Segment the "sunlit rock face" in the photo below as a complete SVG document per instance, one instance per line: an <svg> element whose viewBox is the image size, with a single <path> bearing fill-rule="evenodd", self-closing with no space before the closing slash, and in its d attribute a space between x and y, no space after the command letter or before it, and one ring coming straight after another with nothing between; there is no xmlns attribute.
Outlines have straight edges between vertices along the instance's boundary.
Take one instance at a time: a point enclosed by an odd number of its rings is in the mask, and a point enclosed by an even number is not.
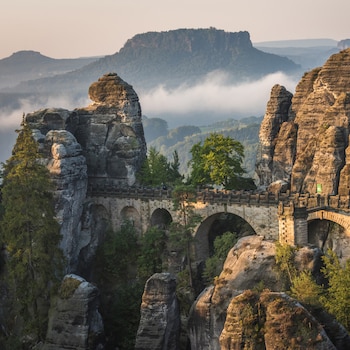
<svg viewBox="0 0 350 350"><path fill-rule="evenodd" d="M279 145L277 145L275 141L279 132L287 137L294 131L287 127L288 114L292 98L292 94L286 90L283 86L275 85L271 91L270 99L268 102L266 112L260 128L259 137L260 141L259 148L257 155L256 170L260 180L261 185L266 186L279 179L289 181L290 175L284 173L281 166L282 160L285 167L293 162L294 153L293 144L286 148L278 162L275 161L275 153L279 151Z"/></svg>
<svg viewBox="0 0 350 350"><path fill-rule="evenodd" d="M248 348L253 349L264 349L268 350L279 349L302 348L307 349L337 349L329 338L322 325L297 301L287 296L286 294L267 291L260 293L247 291L232 299L228 308L225 324L219 340L221 350Z"/></svg>
<svg viewBox="0 0 350 350"><path fill-rule="evenodd" d="M275 181L279 180L288 181L291 192L303 192L316 193L317 185L321 185L323 194L349 194L349 158L347 149L349 145L350 91L350 48L331 56L323 67L315 69L305 74L297 86L287 114L284 118L279 118L278 110L282 109L286 104L285 100L277 100L275 91L282 91L280 87L274 87L271 92L271 96L260 132L261 155L258 154L257 171L261 186L267 188ZM271 105L275 106L271 114Z"/></svg>
<svg viewBox="0 0 350 350"><path fill-rule="evenodd" d="M322 311L317 316L317 320L305 309L296 300L292 299L282 292L286 288L276 266L276 247L275 242L265 240L260 236L255 235L241 238L228 254L222 270L214 285L206 288L198 297L191 309L188 324L188 332L192 350L214 350L247 348L252 349L284 349L289 347L285 343L292 340L295 348L320 349L345 349L350 338L345 329ZM303 247L296 252L294 263L298 271L310 271L316 279L320 279L321 251L317 248ZM302 337L298 336L303 333Z"/></svg>
<svg viewBox="0 0 350 350"><path fill-rule="evenodd" d="M117 74L106 74L89 87L89 95L93 102L89 107L77 109L73 112L74 123L73 128L78 141L82 146L87 163L90 184L107 183L120 186L131 185L135 182L135 175L146 156L146 145L141 117L141 109L138 97L132 86L123 81Z"/></svg>
<svg viewBox="0 0 350 350"><path fill-rule="evenodd" d="M89 265L102 238L107 225L108 218L105 212L88 201L87 196L87 187L113 185L121 187L133 185L135 181L135 175L146 157L146 145L141 118L141 110L137 94L130 85L125 82L116 74L107 74L91 85L89 91L89 95L93 102L87 107L76 109L72 111L60 108L50 108L42 109L26 115L25 120L32 129L35 137L39 142L40 149L55 185L56 215L61 227L62 240L61 245L66 256L68 264L67 271L81 273L83 269L89 271Z"/></svg>

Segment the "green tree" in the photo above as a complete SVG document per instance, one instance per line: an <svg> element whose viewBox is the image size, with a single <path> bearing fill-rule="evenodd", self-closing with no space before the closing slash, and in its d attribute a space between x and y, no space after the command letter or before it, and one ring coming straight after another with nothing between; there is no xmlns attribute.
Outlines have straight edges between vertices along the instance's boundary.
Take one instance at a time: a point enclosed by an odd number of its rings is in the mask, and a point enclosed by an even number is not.
<svg viewBox="0 0 350 350"><path fill-rule="evenodd" d="M182 182L183 178L179 171L180 166L179 155L178 157L178 152L175 150L173 153L173 161L169 163L169 166L168 183L173 184L179 184Z"/></svg>
<svg viewBox="0 0 350 350"><path fill-rule="evenodd" d="M169 174L169 164L166 157L158 152L155 148L151 147L138 175L138 179L142 184L146 185L155 186L159 186L167 182Z"/></svg>
<svg viewBox="0 0 350 350"><path fill-rule="evenodd" d="M183 184L176 186L172 192L172 196L174 208L179 214L179 222L173 222L170 226L170 232L171 240L177 245L177 249L184 250L187 260L187 264L189 279L189 286L193 289L193 277L191 265L191 245L193 238L194 229L200 220L200 216L194 213L194 204L196 200L196 190L191 186Z"/></svg>
<svg viewBox="0 0 350 350"><path fill-rule="evenodd" d="M137 235L134 227L130 221L126 220L122 225L120 229L116 232L110 229L107 231L105 241L99 248L97 254L97 263L99 270L98 274L103 284L112 287L116 284L116 280L119 283L126 282L130 280L132 276L131 272L136 268L135 262L139 254L139 246L137 242ZM135 266L131 266L133 262Z"/></svg>
<svg viewBox="0 0 350 350"><path fill-rule="evenodd" d="M214 241L214 254L206 260L204 269L203 274L204 279L209 283L212 283L213 279L221 272L224 262L230 249L236 244L237 240L237 234L232 232L226 232L221 235L216 237Z"/></svg>
<svg viewBox="0 0 350 350"><path fill-rule="evenodd" d="M116 347L127 350L134 349L135 343L135 338L140 317L139 313L142 294L143 290L143 286L135 281L136 277L137 260L139 255L140 249L138 242L138 238L134 227L130 221L126 220L118 231L108 230L103 244L99 246L96 256L96 261L94 274L101 293L101 305L100 309L105 325L105 332L107 341L106 348L111 349Z"/></svg>
<svg viewBox="0 0 350 350"><path fill-rule="evenodd" d="M291 291L291 295L301 302L305 304L310 306L317 307L321 306L320 299L324 291L322 286L318 285L312 275L310 271L303 271L297 276L292 279Z"/></svg>
<svg viewBox="0 0 350 350"><path fill-rule="evenodd" d="M293 281L293 279L297 277L297 270L294 261L294 259L296 248L291 246L287 244L282 244L276 241L276 249L275 260L278 267L281 273L281 277L282 277L286 286L286 289L289 289Z"/></svg>
<svg viewBox="0 0 350 350"><path fill-rule="evenodd" d="M11 156L4 166L4 173L2 195L2 202L4 209L2 220L0 224L1 232L1 240L6 248L8 255L4 276L5 282L9 289L11 311L8 318L7 333L14 337L18 336L14 330L18 328L21 317L24 327L22 335L29 335L37 341L43 340L46 332L50 294L55 291L62 277L63 263L63 254L59 246L61 239L59 231L59 225L55 218L53 194L52 195L53 186L50 180L48 169L40 161L41 156L38 150L38 143L33 139L31 128L24 122L19 133Z"/></svg>
<svg viewBox="0 0 350 350"><path fill-rule="evenodd" d="M241 180L242 176L245 172L242 166L244 155L244 148L242 144L228 136L226 138L224 135L216 133L212 133L204 140L203 144L200 142L194 145L191 149L192 158L190 162L192 169L190 176L191 183L195 185L202 185L213 184L222 186L226 189L239 189L242 184L244 185L244 181Z"/></svg>
<svg viewBox="0 0 350 350"><path fill-rule="evenodd" d="M138 175L138 179L142 184L152 186L161 186L167 184L174 184L182 181L182 176L179 172L179 165L180 167L179 157L177 151L173 151L173 161L169 163L165 156L161 154L152 146L149 150L148 155L142 166Z"/></svg>
<svg viewBox="0 0 350 350"><path fill-rule="evenodd" d="M140 254L138 258L138 274L144 282L152 275L158 272L162 272L163 266L163 259L164 251L166 247L166 239L165 232L161 230L156 227L150 227L147 231L141 238L140 243Z"/></svg>
<svg viewBox="0 0 350 350"><path fill-rule="evenodd" d="M325 295L321 298L321 302L328 311L335 316L337 320L345 326L350 331L350 291L349 287L350 283L350 260L346 260L345 266L342 266L337 256L334 251L328 250L326 255L322 257L325 265L322 271L327 278L329 286L326 288Z"/></svg>

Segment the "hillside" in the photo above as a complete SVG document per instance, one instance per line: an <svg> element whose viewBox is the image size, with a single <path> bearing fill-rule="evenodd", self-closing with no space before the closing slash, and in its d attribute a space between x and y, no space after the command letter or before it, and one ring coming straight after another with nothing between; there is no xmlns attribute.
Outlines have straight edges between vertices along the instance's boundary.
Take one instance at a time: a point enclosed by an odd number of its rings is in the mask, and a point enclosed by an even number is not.
<svg viewBox="0 0 350 350"><path fill-rule="evenodd" d="M78 69L98 59L97 57L70 59L55 59L45 56L38 52L32 51L19 51L6 58L0 60L0 89L12 87L23 81L38 79L45 77L51 77L55 75L61 74Z"/></svg>
<svg viewBox="0 0 350 350"><path fill-rule="evenodd" d="M250 117L239 120L232 119L198 127L194 126L182 126L177 128L171 129L167 131L164 127L164 123L160 124L160 119L156 118L147 119L145 130L145 136L148 148L153 147L171 161L174 150L178 152L180 163L180 173L188 176L189 170L187 164L191 157L190 151L192 146L196 143L203 141L210 133L217 132L233 138L239 141L244 145L245 155L243 166L249 177L255 177L255 167L256 155L258 147L259 139L258 135L262 118ZM154 135L158 125L158 130L162 130L163 135L153 138L149 135Z"/></svg>
<svg viewBox="0 0 350 350"><path fill-rule="evenodd" d="M108 72L117 72L124 80L129 82L138 92L160 85L171 87L187 84L193 84L211 72L219 70L227 72L233 81L237 82L257 79L265 75L279 71L287 73L295 73L300 67L287 58L263 52L253 47L248 32L231 33L211 28L209 29L181 29L163 32L151 32L137 35L127 41L123 48L113 55L107 56L89 64L76 71L53 77L40 79L19 84L13 89L17 92L36 92L43 94L67 93L68 95L85 96L86 92L86 87L102 75Z"/></svg>

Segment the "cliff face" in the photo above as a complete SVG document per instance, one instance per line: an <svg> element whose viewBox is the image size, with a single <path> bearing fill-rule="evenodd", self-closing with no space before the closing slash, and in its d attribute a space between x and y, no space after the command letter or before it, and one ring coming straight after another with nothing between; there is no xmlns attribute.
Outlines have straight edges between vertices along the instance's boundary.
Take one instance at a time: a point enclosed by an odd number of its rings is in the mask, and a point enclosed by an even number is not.
<svg viewBox="0 0 350 350"><path fill-rule="evenodd" d="M68 260L68 271L81 273L83 269L87 271L107 224L107 214L87 201L87 190L88 186L106 185L129 186L135 182L135 173L140 167L146 155L146 146L141 118L141 110L138 97L132 87L125 82L117 74L107 74L91 85L89 91L89 95L93 102L90 106L69 111L64 109L44 109L28 114L26 120L40 144L47 166L56 185L55 197L57 217L61 225L62 247Z"/></svg>
<svg viewBox="0 0 350 350"><path fill-rule="evenodd" d="M330 327L331 322L319 317L317 319L296 301L280 291L284 289L281 279L276 270L275 258L276 248L273 242L266 241L260 236L248 236L240 239L228 254L223 269L214 286L210 286L202 292L192 307L188 324L188 329L192 350L255 349L287 349L296 348L319 349L346 349L350 337L342 326L335 323ZM305 247L297 251L295 258L295 263L299 271L308 270L317 276L320 259L320 252L317 248L313 249ZM263 287L264 291L256 292Z"/></svg>
<svg viewBox="0 0 350 350"><path fill-rule="evenodd" d="M305 74L297 86L293 97L282 87L278 85L272 88L271 95L260 131L260 151L257 162L257 173L262 187L268 187L275 181L282 180L288 183L292 192L303 192L316 193L317 185L322 186L322 194L348 194L350 188L348 180L349 172L348 160L350 104L350 48L330 57L323 67L311 71Z"/></svg>

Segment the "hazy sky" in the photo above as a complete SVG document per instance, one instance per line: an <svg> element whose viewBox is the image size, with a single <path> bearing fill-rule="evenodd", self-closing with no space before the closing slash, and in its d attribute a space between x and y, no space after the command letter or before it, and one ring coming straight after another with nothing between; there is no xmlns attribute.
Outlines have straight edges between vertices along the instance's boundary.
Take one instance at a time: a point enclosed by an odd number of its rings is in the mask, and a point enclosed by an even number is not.
<svg viewBox="0 0 350 350"><path fill-rule="evenodd" d="M24 50L34 50L54 58L70 58L113 54L121 48L127 40L136 34L151 31L163 31L181 28L204 28L213 27L227 31L234 32L246 30L250 33L252 42L293 39L318 38L328 38L339 40L350 38L350 26L349 22L350 0L296 0L292 1L270 0L102 0L1 0L0 21L0 58L6 57L17 51Z"/></svg>

